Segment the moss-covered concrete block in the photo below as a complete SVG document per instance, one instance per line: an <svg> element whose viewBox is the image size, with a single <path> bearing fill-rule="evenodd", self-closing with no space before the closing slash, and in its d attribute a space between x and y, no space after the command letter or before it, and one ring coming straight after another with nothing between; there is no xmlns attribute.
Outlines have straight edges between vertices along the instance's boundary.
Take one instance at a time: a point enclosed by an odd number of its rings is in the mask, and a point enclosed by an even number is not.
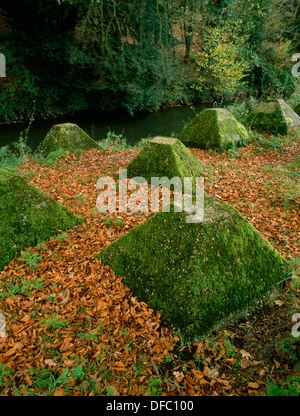
<svg viewBox="0 0 300 416"><path fill-rule="evenodd" d="M15 255L15 254L28 247L32 247L39 243L48 239L52 236L57 235L58 230L65 231L82 222L82 219L74 215L71 211L48 196L29 183L24 178L0 168L0 271Z"/></svg>
<svg viewBox="0 0 300 416"><path fill-rule="evenodd" d="M37 152L48 154L56 150L60 149L69 151L84 150L96 149L101 150L101 147L94 140L89 137L87 133L82 130L78 125L71 123L65 123L63 124L58 124L53 126L47 134L42 142L38 147Z"/></svg>
<svg viewBox="0 0 300 416"><path fill-rule="evenodd" d="M285 135L291 131L299 129L300 125L300 118L294 110L282 99L270 99L260 104L255 111L250 114L247 118L247 123L251 129L263 133L268 133L278 135Z"/></svg>
<svg viewBox="0 0 300 416"><path fill-rule="evenodd" d="M151 140L130 163L126 168L127 170L127 177L132 178L136 176L140 176L146 179L149 184L151 183L151 177L166 177L170 179L175 177L179 177L183 180L184 177L203 177L204 169L201 164L197 159L178 139L169 137L162 137L158 136Z"/></svg>
<svg viewBox="0 0 300 416"><path fill-rule="evenodd" d="M224 151L233 146L244 144L250 141L251 136L244 126L235 119L226 109L220 108L212 108L201 111L177 136L184 144L190 147L194 147L204 149L214 149Z"/></svg>
<svg viewBox="0 0 300 416"><path fill-rule="evenodd" d="M254 303L283 279L288 268L286 261L256 229L232 207L220 202L209 196L205 196L205 210L203 223L190 224L185 221L186 213L160 212L109 245L96 256L112 268L116 275L122 277L133 293L141 301L145 301L153 309L161 312L163 319L191 340L204 334L222 319Z"/></svg>

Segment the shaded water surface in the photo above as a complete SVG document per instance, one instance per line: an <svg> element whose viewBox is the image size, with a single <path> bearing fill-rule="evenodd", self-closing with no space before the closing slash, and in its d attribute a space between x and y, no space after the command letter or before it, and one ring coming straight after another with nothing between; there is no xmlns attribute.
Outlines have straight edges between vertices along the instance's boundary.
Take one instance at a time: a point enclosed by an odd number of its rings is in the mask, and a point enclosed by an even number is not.
<svg viewBox="0 0 300 416"><path fill-rule="evenodd" d="M166 136L176 136L186 124L187 124L203 109L212 106L209 103L205 104L199 104L192 107L179 107L162 109L154 113L140 113L132 117L126 113L114 112L88 112L83 114L68 116L53 120L42 120L34 121L29 129L27 143L34 151L54 124L69 122L75 123L90 135L93 139L97 141L105 139L110 131L118 135L122 134L128 144L133 145L143 138L151 138L159 135ZM24 123L20 124L0 125L0 147L17 141L23 131L23 137L28 124Z"/></svg>

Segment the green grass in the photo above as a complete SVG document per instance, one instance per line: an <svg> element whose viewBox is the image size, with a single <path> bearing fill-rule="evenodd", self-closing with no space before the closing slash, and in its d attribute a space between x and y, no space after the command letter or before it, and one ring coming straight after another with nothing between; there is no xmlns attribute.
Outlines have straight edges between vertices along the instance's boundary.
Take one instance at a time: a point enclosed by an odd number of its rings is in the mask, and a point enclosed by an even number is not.
<svg viewBox="0 0 300 416"><path fill-rule="evenodd" d="M80 383L81 379L85 378L85 373L84 369L81 365L77 365L72 371L68 367L64 368L59 374L58 369L54 370L45 368L41 370L39 368L35 367L29 369L28 374L32 381L30 387L23 385L19 386L15 391L15 395L37 396L37 394L33 391L38 389L42 391L44 395L53 395L55 391L59 388L63 388L67 391L69 390L68 385L71 379Z"/></svg>
<svg viewBox="0 0 300 416"><path fill-rule="evenodd" d="M2 286L2 290L0 292L0 299L7 298L19 294L23 294L31 297L32 290L43 290L44 288L43 283L42 283L44 279L42 277L33 279L27 280L25 276L20 277L16 276L13 281L4 281ZM18 277L20 280L19 284L17 281Z"/></svg>
<svg viewBox="0 0 300 416"><path fill-rule="evenodd" d="M80 205L84 205L86 202L88 198L88 196L83 194L81 195L75 196L75 200L80 202Z"/></svg>
<svg viewBox="0 0 300 416"><path fill-rule="evenodd" d="M122 227L124 226L124 222L120 219L116 218L105 217L104 219L103 217L103 222L109 227L113 226L113 225Z"/></svg>
<svg viewBox="0 0 300 416"><path fill-rule="evenodd" d="M32 154L31 148L27 145L22 135L18 140L10 145L2 146L0 149L0 169L9 169L13 170L17 167L23 164Z"/></svg>
<svg viewBox="0 0 300 416"><path fill-rule="evenodd" d="M71 326L70 325L68 320L64 320L60 318L56 315L51 315L53 316L49 316L46 318L42 318L40 321L40 323L45 325L47 327L45 328L49 328L52 330L58 330L64 328Z"/></svg>
<svg viewBox="0 0 300 416"><path fill-rule="evenodd" d="M60 158L65 157L71 152L67 151L69 150L59 149L49 153L46 157L41 154L36 154L32 156L32 159L36 161L42 166L51 167L58 163Z"/></svg>
<svg viewBox="0 0 300 416"><path fill-rule="evenodd" d="M122 134L116 134L116 133L109 130L109 131L106 138L98 142L99 146L104 150L106 151L109 149L115 150L132 149L132 146L128 145L126 141Z"/></svg>
<svg viewBox="0 0 300 416"><path fill-rule="evenodd" d="M38 268L38 262L42 260L43 256L36 253L28 251L23 251L21 256L19 258L20 261L23 261L27 263L28 265L30 270L34 270Z"/></svg>
<svg viewBox="0 0 300 416"><path fill-rule="evenodd" d="M272 135L268 138L267 138L258 134L254 136L254 140L253 140L256 146L256 152L258 153L262 153L265 151L281 151L281 153L285 153L285 149L286 145L292 140L289 139L285 136L272 136Z"/></svg>
<svg viewBox="0 0 300 416"><path fill-rule="evenodd" d="M149 378L149 386L146 390L148 396L160 396L162 392L162 388L160 387L162 384L162 383L161 379L156 376L154 376Z"/></svg>
<svg viewBox="0 0 300 416"><path fill-rule="evenodd" d="M72 395L75 387L80 394L93 392L94 396L112 395L113 391L109 385L106 385L106 379L112 375L111 372L103 361L105 354L98 354L88 365L86 357L80 357L80 359L73 360L74 364L72 368L68 367L62 368L60 363L61 359L60 354L56 355L52 350L51 367L41 369L37 367L32 367L28 369L28 375L31 380L30 386L21 384L14 388L14 396L37 396L41 395L48 396L53 396L58 389L63 389L66 395ZM0 393L13 382L14 371L0 364ZM99 373L101 376L101 384L99 381Z"/></svg>
<svg viewBox="0 0 300 416"><path fill-rule="evenodd" d="M297 156L294 161L288 165L288 174L294 177L300 178L300 156Z"/></svg>
<svg viewBox="0 0 300 416"><path fill-rule="evenodd" d="M102 333L103 323L100 323L95 329L91 330L88 331L90 332L82 332L77 335L81 339L93 342L98 343L100 339L103 334Z"/></svg>
<svg viewBox="0 0 300 416"><path fill-rule="evenodd" d="M297 398L300 394L300 377L292 376L288 376L288 378L280 385L279 385L274 382L267 382L267 386L268 386L265 391L266 391L267 396L297 396Z"/></svg>
<svg viewBox="0 0 300 416"><path fill-rule="evenodd" d="M7 367L3 364L0 363L0 394L3 389L8 386L8 385L11 381L11 379L15 371L15 370L12 369Z"/></svg>

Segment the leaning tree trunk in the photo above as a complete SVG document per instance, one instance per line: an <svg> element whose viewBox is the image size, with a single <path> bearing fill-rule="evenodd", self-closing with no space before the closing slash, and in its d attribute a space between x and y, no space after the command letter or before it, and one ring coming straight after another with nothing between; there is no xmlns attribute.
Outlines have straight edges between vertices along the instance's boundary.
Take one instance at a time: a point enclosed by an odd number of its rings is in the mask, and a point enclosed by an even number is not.
<svg viewBox="0 0 300 416"><path fill-rule="evenodd" d="M190 58L193 41L194 33L194 27L192 19L188 18L187 19L184 23L184 34L185 48L184 63L186 63L188 62Z"/></svg>

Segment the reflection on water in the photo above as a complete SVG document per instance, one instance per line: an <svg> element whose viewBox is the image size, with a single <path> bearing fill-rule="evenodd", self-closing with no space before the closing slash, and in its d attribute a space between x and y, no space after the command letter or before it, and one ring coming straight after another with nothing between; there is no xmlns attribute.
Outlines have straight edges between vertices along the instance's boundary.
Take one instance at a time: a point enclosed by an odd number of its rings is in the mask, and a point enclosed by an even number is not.
<svg viewBox="0 0 300 416"><path fill-rule="evenodd" d="M166 136L176 136L186 124L190 122L201 110L213 106L208 103L206 104L199 104L192 107L179 107L162 109L154 113L140 113L132 117L127 114L118 112L88 112L88 113L65 117L53 120L44 120L34 121L29 130L27 143L34 151L43 139L51 127L55 124L70 122L75 123L90 135L93 139L97 141L105 139L109 131L121 134L126 138L127 143L134 144L143 138L155 137L159 135ZM17 141L20 136L20 132L24 131L28 125L24 124L13 124L11 125L0 125L0 147Z"/></svg>

